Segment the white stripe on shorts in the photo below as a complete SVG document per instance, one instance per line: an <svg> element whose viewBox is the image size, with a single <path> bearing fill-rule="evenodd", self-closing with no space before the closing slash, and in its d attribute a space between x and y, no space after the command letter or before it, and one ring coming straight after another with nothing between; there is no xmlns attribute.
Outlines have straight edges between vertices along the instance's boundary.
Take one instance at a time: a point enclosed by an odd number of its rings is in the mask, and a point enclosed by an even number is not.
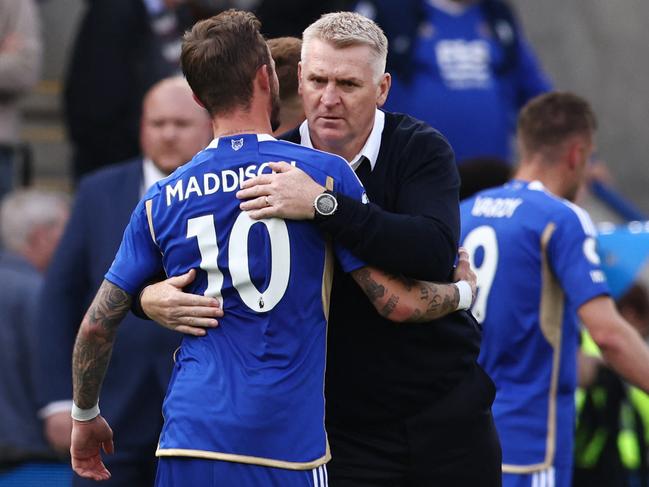
<svg viewBox="0 0 649 487"><path fill-rule="evenodd" d="M328 474L326 469L326 465L322 465L312 470L313 479L313 483L314 487L328 487Z"/></svg>
<svg viewBox="0 0 649 487"><path fill-rule="evenodd" d="M555 487L555 470L553 466L548 469L534 473L532 477L532 487Z"/></svg>

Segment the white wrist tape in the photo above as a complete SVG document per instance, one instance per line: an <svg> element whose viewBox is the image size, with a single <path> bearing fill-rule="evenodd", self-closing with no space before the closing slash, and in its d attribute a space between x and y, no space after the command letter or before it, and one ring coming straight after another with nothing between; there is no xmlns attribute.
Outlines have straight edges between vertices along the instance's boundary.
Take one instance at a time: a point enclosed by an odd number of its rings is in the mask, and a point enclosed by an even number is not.
<svg viewBox="0 0 649 487"><path fill-rule="evenodd" d="M78 407L75 403L73 403L71 413L72 418L78 421L89 421L93 419L99 415L100 411L98 403L91 408L87 409L82 409Z"/></svg>
<svg viewBox="0 0 649 487"><path fill-rule="evenodd" d="M458 288L459 294L459 301L456 310L466 310L470 308L472 304L472 292L470 284L467 281L461 280L453 284Z"/></svg>

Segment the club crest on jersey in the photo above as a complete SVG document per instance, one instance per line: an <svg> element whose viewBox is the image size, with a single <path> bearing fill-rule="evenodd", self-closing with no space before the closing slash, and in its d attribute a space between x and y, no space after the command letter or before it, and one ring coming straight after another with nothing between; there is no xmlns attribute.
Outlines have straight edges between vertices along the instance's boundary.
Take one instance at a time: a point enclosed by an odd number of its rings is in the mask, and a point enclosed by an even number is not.
<svg viewBox="0 0 649 487"><path fill-rule="evenodd" d="M244 139L242 138L238 139L232 139L231 142L231 146L234 151L238 151L239 150L243 147L244 143Z"/></svg>

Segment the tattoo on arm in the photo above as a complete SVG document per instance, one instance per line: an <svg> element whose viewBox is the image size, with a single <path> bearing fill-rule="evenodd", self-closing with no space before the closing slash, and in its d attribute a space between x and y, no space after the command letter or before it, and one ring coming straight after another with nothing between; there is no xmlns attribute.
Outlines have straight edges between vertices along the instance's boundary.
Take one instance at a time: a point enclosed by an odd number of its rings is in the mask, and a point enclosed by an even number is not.
<svg viewBox="0 0 649 487"><path fill-rule="evenodd" d="M73 374L74 402L81 408L87 409L93 407L96 403L103 380L110 358L118 326L131 307L132 297L120 288L109 282L104 280L84 318L78 333L73 353Z"/></svg>
<svg viewBox="0 0 649 487"><path fill-rule="evenodd" d="M389 317L392 313L396 307L399 301L399 296L392 294L381 310L380 314L385 317Z"/></svg>
<svg viewBox="0 0 649 487"><path fill-rule="evenodd" d="M456 310L459 299L459 292L456 286L452 285L424 282L420 282L420 299L426 309L416 316L419 320L432 320L446 315Z"/></svg>
<svg viewBox="0 0 649 487"><path fill-rule="evenodd" d="M374 303L385 295L385 287L374 280L370 270L366 268L361 268L353 273L356 280L372 303Z"/></svg>
<svg viewBox="0 0 649 487"><path fill-rule="evenodd" d="M376 275L370 268L362 268L351 273L355 280L363 290L370 301L383 317L396 321L419 322L426 322L439 318L455 311L459 301L459 292L456 285L417 281L402 277L390 275L378 270Z"/></svg>

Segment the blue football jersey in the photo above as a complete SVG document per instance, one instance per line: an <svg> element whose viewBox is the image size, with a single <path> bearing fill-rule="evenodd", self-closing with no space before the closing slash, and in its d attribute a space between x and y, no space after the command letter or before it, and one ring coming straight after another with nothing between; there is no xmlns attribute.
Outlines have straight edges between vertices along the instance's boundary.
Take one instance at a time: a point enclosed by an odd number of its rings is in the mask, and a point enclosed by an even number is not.
<svg viewBox="0 0 649 487"><path fill-rule="evenodd" d="M417 36L414 40L412 60L412 76L407 80L399 77L399 73L393 73L391 89L385 105L386 110L405 113L426 122L441 132L451 143L458 163L474 157L494 156L509 161L511 157L511 135L515 127L517 112L527 100L552 88L551 84L543 72L521 29L509 34L515 36L516 62L507 70L500 69L506 61L505 47L491 33L482 2L474 2L459 14L450 13L429 0L421 4L423 19ZM502 23L503 27L510 29L509 23Z"/></svg>
<svg viewBox="0 0 649 487"><path fill-rule="evenodd" d="M574 406L578 336L577 308L598 295L609 294L596 250L595 229L587 213L579 207L548 192L540 182L512 181L504 186L484 191L461 203L462 240L470 255L471 264L477 275L478 293L472 311L484 328L479 362L495 382L497 390L493 413L502 444L504 472L523 473L555 466L571 465L575 415Z"/></svg>
<svg viewBox="0 0 649 487"><path fill-rule="evenodd" d="M317 183L361 201L364 197L363 187L345 159L263 135L242 135L217 139L188 163L150 189L134 212L114 262L105 278L132 294L162 269L169 277L181 274L193 268L201 269L188 291L220 299L225 313L218 326L202 337L185 336L175 359L175 367L163 406L164 424L158 447L157 456L191 456L295 469L312 469L330 459L324 424L324 382L328 304L332 267L331 252L324 236L312 222L275 219L255 221L239 209L240 201L234 196L243 180L268 171L267 161L286 161L307 172ZM344 271L351 271L365 265L347 250L336 246L332 247Z"/></svg>

